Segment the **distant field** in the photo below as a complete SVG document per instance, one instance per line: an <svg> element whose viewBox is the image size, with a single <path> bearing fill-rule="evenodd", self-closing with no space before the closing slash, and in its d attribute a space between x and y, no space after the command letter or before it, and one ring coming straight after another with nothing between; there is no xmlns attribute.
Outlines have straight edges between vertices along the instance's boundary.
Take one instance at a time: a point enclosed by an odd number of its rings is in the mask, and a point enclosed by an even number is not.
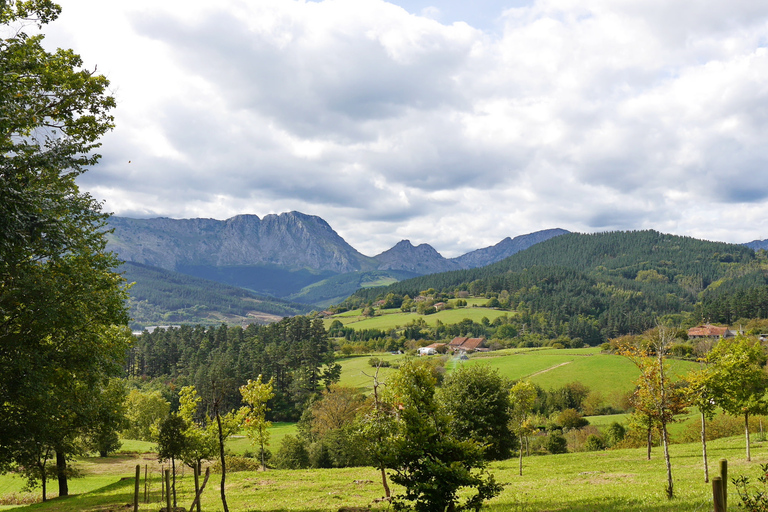
<svg viewBox="0 0 768 512"><path fill-rule="evenodd" d="M458 323L467 318L475 322L480 322L484 317L491 321L498 317L505 315L515 315L513 312L477 307L466 307L440 311L430 315L420 315L416 313L404 313L396 309L392 309L377 311L377 316L371 317L363 317L360 309L338 314L324 320L324 324L327 329L333 321L337 319L341 321L345 327L350 327L358 330L374 328L384 330L401 327L419 318L423 318L427 325L435 326L438 320L445 324L453 324Z"/></svg>
<svg viewBox="0 0 768 512"><path fill-rule="evenodd" d="M402 355L396 355L395 354L375 354L346 358L338 361L342 367L341 378L339 384L360 389L367 393L372 390L373 379L367 375L374 375L376 370L368 364L369 360L373 357L379 358L392 364L396 361L401 360L406 356ZM396 370L393 368L385 368L380 368L379 375L380 380L385 381L388 375Z"/></svg>
<svg viewBox="0 0 768 512"><path fill-rule="evenodd" d="M638 375L638 370L629 360L621 356L600 353L600 349L596 347L579 349L542 349L525 351L519 350L515 352L502 351L473 355L467 363L472 364L484 363L499 370L500 374L512 379L526 379L546 389L559 387L570 382L580 382L595 391L602 393L606 399L617 393L623 393L633 388L633 381ZM681 375L698 366L695 362L671 360L672 375Z"/></svg>
<svg viewBox="0 0 768 512"><path fill-rule="evenodd" d="M270 435L268 448L274 455L282 444L283 438L287 435L295 435L297 431L295 423L279 422L274 422L271 428L269 429ZM258 450L244 434L240 434L229 438L226 443L226 448L236 454L241 455L247 452L258 453Z"/></svg>

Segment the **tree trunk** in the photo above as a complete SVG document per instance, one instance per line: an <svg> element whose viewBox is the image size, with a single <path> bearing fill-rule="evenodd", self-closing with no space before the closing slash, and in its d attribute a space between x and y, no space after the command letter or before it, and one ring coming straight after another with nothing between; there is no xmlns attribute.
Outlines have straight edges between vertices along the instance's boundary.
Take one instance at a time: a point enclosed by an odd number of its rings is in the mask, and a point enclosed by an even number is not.
<svg viewBox="0 0 768 512"><path fill-rule="evenodd" d="M47 476L45 470L45 462L38 462L38 469L40 470L41 474L42 499L43 503L47 501Z"/></svg>
<svg viewBox="0 0 768 512"><path fill-rule="evenodd" d="M705 483L709 483L708 466L707 452L706 433L706 420L705 415L702 411L701 416L701 435L703 454L703 462L705 479Z"/></svg>
<svg viewBox="0 0 768 512"><path fill-rule="evenodd" d="M522 436L520 440L519 459L519 476L523 476L523 440Z"/></svg>
<svg viewBox="0 0 768 512"><path fill-rule="evenodd" d="M176 508L177 506L176 482L176 481L175 458L171 456L172 468L172 473L173 477L172 481L173 503L173 507Z"/></svg>
<svg viewBox="0 0 768 512"><path fill-rule="evenodd" d="M262 440L260 440L261 469L262 471L266 471L265 456L265 452L263 438L262 436Z"/></svg>
<svg viewBox="0 0 768 512"><path fill-rule="evenodd" d="M751 461L750 438L750 433L748 420L749 416L749 412L745 412L745 425L746 447L746 460Z"/></svg>
<svg viewBox="0 0 768 512"><path fill-rule="evenodd" d="M650 418L649 419L649 425L647 431L647 460L651 460L652 440L652 424Z"/></svg>
<svg viewBox="0 0 768 512"><path fill-rule="evenodd" d="M222 431L221 419L218 408L218 404L215 407L215 414L217 422L219 437L219 443L221 466L222 473L220 487L220 491L222 502L224 512L229 512L228 506L226 500L225 489L226 471L225 454L223 430Z"/></svg>
<svg viewBox="0 0 768 512"><path fill-rule="evenodd" d="M60 497L69 495L68 490L67 471L66 458L64 454L59 451L56 451L56 459L57 473L59 492Z"/></svg>
<svg viewBox="0 0 768 512"><path fill-rule="evenodd" d="M383 463L380 465L380 469L382 478L382 483L384 488L385 494L385 498L389 501L391 497L390 490L389 486L388 486L386 473L384 464Z"/></svg>
<svg viewBox="0 0 768 512"><path fill-rule="evenodd" d="M667 428L666 422L662 421L661 430L665 461L667 472L667 487L666 491L668 499L674 498L673 483L671 468L671 464L668 445L669 443Z"/></svg>

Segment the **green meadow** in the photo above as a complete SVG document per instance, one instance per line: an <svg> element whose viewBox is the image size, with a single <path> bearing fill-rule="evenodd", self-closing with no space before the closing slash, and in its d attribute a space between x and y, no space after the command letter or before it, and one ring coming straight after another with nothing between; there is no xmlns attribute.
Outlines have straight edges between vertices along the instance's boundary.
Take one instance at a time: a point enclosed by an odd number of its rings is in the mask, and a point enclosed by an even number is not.
<svg viewBox="0 0 768 512"><path fill-rule="evenodd" d="M489 502L483 509L493 512L521 511L576 512L678 512L711 510L711 486L704 483L700 444L671 445L671 456L676 498L668 501L664 494L665 468L661 449L654 448L652 460L645 460L645 449L627 449L526 457L523 462L523 476L518 476L518 461L514 459L492 463L488 468L505 487L501 494ZM338 469L249 471L229 473L227 477L227 499L231 512L336 512L343 509L381 511L392 509L387 505L375 502L382 494L378 472L371 467ZM81 469L86 476L72 481L72 496L38 504L16 507L20 511L63 512L99 512L129 510L134 487L132 466L152 463L135 454L133 459L123 456L110 457L99 466L89 458L80 462ZM727 458L730 477L743 474L756 478L760 470L759 464L768 462L768 443L753 442L753 461L745 463L743 437L734 437L709 442L710 472L714 477L718 459ZM149 503L143 503L144 488L142 475L140 511L157 511L160 507L160 473L152 467L147 484ZM203 496L202 509L207 512L223 511L219 495L219 475L213 473ZM193 478L187 470L177 478L179 506L189 507L192 500ZM731 484L728 502L732 510L737 509L738 498ZM0 489L6 489L7 476L0 479ZM111 463L115 474L102 474ZM392 486L395 494L402 489Z"/></svg>
<svg viewBox="0 0 768 512"><path fill-rule="evenodd" d="M386 330L404 326L422 317L426 324L433 327L437 324L438 320L444 324L453 324L458 323L465 319L469 319L475 322L480 322L484 317L491 321L500 316L515 314L511 312L481 307L467 307L445 310L429 315L421 315L411 312L405 313L397 309L378 310L376 316L370 317L363 316L361 309L349 311L324 319L324 324L327 329L334 320L340 320L344 326L353 328L357 330L368 329L377 329Z"/></svg>

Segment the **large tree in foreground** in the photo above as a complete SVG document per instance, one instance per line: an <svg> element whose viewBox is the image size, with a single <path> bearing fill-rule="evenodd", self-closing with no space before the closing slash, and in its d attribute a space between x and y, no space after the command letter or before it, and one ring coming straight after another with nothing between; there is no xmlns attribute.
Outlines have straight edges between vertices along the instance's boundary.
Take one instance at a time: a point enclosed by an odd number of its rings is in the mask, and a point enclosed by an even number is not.
<svg viewBox="0 0 768 512"><path fill-rule="evenodd" d="M57 18L61 8L49 0L0 1L0 389L0 415L4 423L0 433L0 470L29 454L31 442L49 447L56 455L60 495L66 495L66 459L72 455L74 437L93 430L92 420L99 416L88 409L95 390L105 389L108 377L120 373L130 337L111 326L127 323L126 296L122 277L114 272L118 261L105 251L105 219L100 203L78 189L75 179L98 161L98 139L113 126L109 111L114 105L106 78L82 67L81 58L69 50L45 51L42 45L43 35L28 35L29 26L38 29Z"/></svg>
<svg viewBox="0 0 768 512"><path fill-rule="evenodd" d="M686 400L683 390L672 383L667 356L670 347L675 338L674 331L669 327L661 325L647 332L643 336L635 338L624 338L625 342L620 347L621 354L630 359L638 368L640 375L635 382L636 387L631 400L636 414L648 422L648 428L656 427L661 435L667 474L666 494L669 499L674 498L674 492L669 445L668 425L676 420L676 416L685 413ZM628 340L633 340L638 343L629 343Z"/></svg>
<svg viewBox="0 0 768 512"><path fill-rule="evenodd" d="M753 415L764 414L768 409L766 394L768 390L768 375L765 370L766 355L758 341L743 336L721 339L705 358L711 365L713 373L711 380L715 402L731 416L744 416L746 447L746 460L751 461L749 417Z"/></svg>
<svg viewBox="0 0 768 512"><path fill-rule="evenodd" d="M493 497L501 491L501 486L485 470L484 447L475 440L456 438L449 429L449 418L435 398L436 378L431 367L414 361L409 361L401 366L398 372L389 380L387 393L399 414L396 430L391 438L393 458L390 462L393 470L392 481L404 487L405 493L393 497L393 507L397 510L414 510L418 512L448 512L479 509L484 501Z"/></svg>

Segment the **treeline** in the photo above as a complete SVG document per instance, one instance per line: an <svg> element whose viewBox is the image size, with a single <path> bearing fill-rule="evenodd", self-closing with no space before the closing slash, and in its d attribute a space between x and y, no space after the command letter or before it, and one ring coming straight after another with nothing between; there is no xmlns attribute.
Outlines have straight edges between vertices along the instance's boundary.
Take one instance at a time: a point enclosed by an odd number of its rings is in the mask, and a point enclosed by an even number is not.
<svg viewBox="0 0 768 512"><path fill-rule="evenodd" d="M457 297L461 291L473 296L499 297L499 306L531 317L518 323L520 327L551 337L561 336L578 337L593 345L615 336L646 331L660 316L681 315L698 322L707 311L695 307L708 287L724 289L734 294L768 283L759 268L765 254L757 255L745 246L705 241L648 231L603 233L588 235L571 233L553 238L487 267L419 277L384 287L359 290L345 302L348 307L357 307L383 299L390 294L400 298L416 296L430 288L445 296Z"/></svg>
<svg viewBox="0 0 768 512"><path fill-rule="evenodd" d="M209 323L207 313L217 311L243 317L254 311L281 316L290 316L307 313L311 307L304 305L261 296L244 289L140 264L126 262L119 268L127 281L135 283L130 290L130 304L133 321L132 328L140 326L161 323Z"/></svg>
<svg viewBox="0 0 768 512"><path fill-rule="evenodd" d="M340 377L340 366L334 362L334 352L321 320L298 316L265 326L251 324L246 328L221 326L208 328L184 326L141 333L128 355L125 373L128 377L145 381L150 380L162 382L168 391L193 384L203 397L212 396L214 389L221 398L219 406L223 411L238 408L241 400L239 387L262 374L264 381L274 378L275 397L271 403L271 420L294 421L298 419L311 397Z"/></svg>

